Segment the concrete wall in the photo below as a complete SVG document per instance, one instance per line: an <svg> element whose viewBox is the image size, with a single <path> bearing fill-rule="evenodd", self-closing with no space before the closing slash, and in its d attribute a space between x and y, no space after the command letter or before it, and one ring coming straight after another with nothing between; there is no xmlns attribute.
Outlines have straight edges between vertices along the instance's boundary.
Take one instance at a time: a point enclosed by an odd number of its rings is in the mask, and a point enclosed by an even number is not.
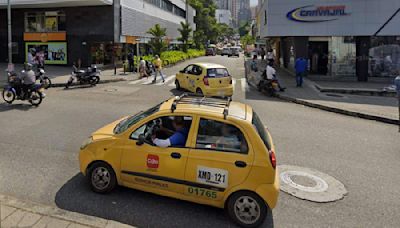
<svg viewBox="0 0 400 228"><path fill-rule="evenodd" d="M399 0L310 0L292 1L294 0L267 0L268 22L267 27L268 31L262 35L267 36L372 36L385 22L400 6ZM288 12L300 7L308 6L313 5L310 9L320 6L336 6L341 5L345 6L345 11L347 15L338 16L306 17L300 17L303 19L309 19L314 20L323 19L335 19L335 20L320 22L299 22L287 19ZM398 14L382 31L379 35L389 36L394 35L400 35L400 14Z"/></svg>

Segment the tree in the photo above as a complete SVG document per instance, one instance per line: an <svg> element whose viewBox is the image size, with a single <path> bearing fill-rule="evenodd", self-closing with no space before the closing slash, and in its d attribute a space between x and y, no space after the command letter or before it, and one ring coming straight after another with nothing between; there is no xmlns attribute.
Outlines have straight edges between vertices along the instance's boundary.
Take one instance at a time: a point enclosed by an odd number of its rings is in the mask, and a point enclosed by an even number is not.
<svg viewBox="0 0 400 228"><path fill-rule="evenodd" d="M248 45L254 44L255 42L254 36L253 38L251 35L247 34L244 36L242 36L240 40L241 40L241 45L242 43L243 47L246 47Z"/></svg>
<svg viewBox="0 0 400 228"><path fill-rule="evenodd" d="M161 53L162 52L166 50L167 44L164 39L164 38L166 35L166 28L162 28L159 24L156 24L156 25L148 30L147 33L153 36L149 44L151 47L154 53L155 54L160 55Z"/></svg>
<svg viewBox="0 0 400 228"><path fill-rule="evenodd" d="M215 14L216 6L213 0L188 0L188 2L196 11L196 15L194 21L196 24L196 30L194 33L194 41L197 48L202 48L205 43L209 40L213 43L217 41L218 35L218 30L217 23L215 18Z"/></svg>
<svg viewBox="0 0 400 228"><path fill-rule="evenodd" d="M184 52L187 52L188 47L188 43L191 36L192 29L189 24L185 22L181 22L181 28L178 28L178 32L179 31L181 35L178 39L178 41L181 41L183 43L182 48Z"/></svg>

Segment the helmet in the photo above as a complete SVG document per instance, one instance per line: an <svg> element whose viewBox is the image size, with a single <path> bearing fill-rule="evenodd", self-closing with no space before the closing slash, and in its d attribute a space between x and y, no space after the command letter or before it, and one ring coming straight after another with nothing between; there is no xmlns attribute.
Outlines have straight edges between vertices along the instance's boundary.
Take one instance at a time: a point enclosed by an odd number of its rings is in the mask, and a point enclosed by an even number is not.
<svg viewBox="0 0 400 228"><path fill-rule="evenodd" d="M33 68L32 64L28 63L26 63L25 66L25 70L30 71L28 70L32 70L32 66Z"/></svg>

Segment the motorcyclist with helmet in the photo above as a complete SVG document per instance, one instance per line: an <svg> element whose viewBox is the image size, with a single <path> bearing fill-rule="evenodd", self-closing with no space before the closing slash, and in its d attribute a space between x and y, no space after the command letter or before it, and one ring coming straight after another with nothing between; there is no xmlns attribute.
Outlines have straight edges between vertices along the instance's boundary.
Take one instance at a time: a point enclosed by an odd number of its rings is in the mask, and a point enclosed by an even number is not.
<svg viewBox="0 0 400 228"><path fill-rule="evenodd" d="M23 94L21 95L21 99L26 99L30 89L32 88L35 83L36 79L36 77L35 72L31 69L33 68L32 64L28 63L27 62L24 66L24 71L20 74L20 78L22 82L22 90Z"/></svg>

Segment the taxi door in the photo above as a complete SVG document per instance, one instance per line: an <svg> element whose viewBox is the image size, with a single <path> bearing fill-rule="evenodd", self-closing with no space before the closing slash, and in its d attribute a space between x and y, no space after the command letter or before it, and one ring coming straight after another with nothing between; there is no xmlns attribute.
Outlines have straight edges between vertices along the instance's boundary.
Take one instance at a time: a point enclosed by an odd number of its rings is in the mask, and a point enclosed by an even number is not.
<svg viewBox="0 0 400 228"><path fill-rule="evenodd" d="M184 179L184 172L187 160L189 149L186 147L175 148L175 147L162 148L145 143L141 145L137 145L139 135L143 133L145 129L145 124L134 131L126 141L123 149L123 153L121 159L121 180L128 185L138 185L148 191L162 194L164 192L171 192L181 194L183 193L183 185L181 184ZM186 143L190 142L188 139Z"/></svg>
<svg viewBox="0 0 400 228"><path fill-rule="evenodd" d="M197 88L201 87L200 86L200 83L202 83L201 79L200 81L201 75L203 71L201 67L197 65L193 65L192 69L191 70L187 75L188 83L188 87L186 88L190 91L195 93Z"/></svg>
<svg viewBox="0 0 400 228"><path fill-rule="evenodd" d="M223 200L225 194L232 188L244 182L251 169L254 157L251 146L247 145L248 139L243 133L243 129L226 120L221 120L203 117L199 117L195 122L194 135L189 153L186 167L185 178L187 184L184 189L184 194L193 200L214 201L218 201ZM228 128L227 132L222 129ZM235 137L230 137L230 135L236 135ZM224 147L223 144L230 145ZM225 135L229 137L224 139Z"/></svg>
<svg viewBox="0 0 400 228"><path fill-rule="evenodd" d="M177 74L176 77L177 80L179 81L181 88L188 89L188 85L189 77L190 72L192 71L193 65L190 65L188 66Z"/></svg>

